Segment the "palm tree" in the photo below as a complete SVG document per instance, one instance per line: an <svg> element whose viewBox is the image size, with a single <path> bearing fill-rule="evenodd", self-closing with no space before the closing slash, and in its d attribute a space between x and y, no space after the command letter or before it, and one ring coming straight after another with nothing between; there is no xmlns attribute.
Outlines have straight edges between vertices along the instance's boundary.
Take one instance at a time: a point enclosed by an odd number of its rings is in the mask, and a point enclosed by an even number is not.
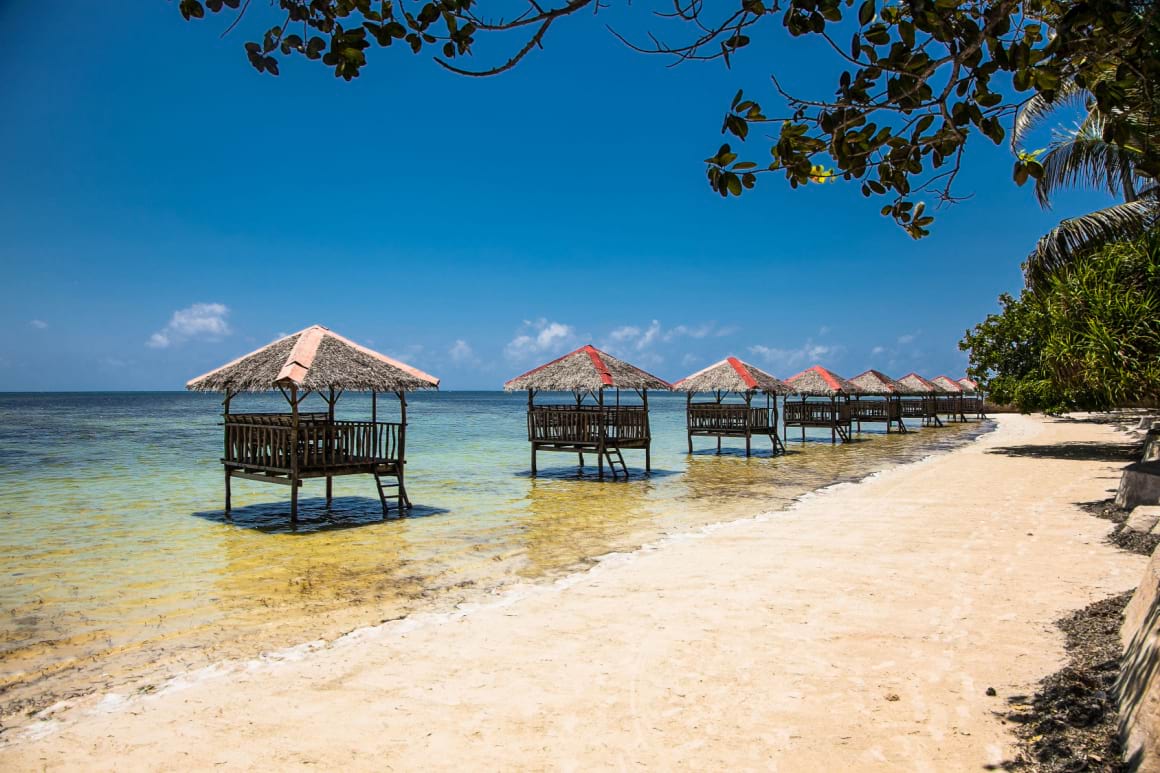
<svg viewBox="0 0 1160 773"><path fill-rule="evenodd" d="M1041 167L1035 183L1035 192L1041 207L1050 208L1052 195L1061 188L1080 187L1108 192L1123 202L1074 218L1066 219L1040 239L1024 265L1028 285L1041 284L1046 277L1096 247L1133 238L1150 229L1160 218L1160 189L1155 175L1145 170L1145 147L1155 147L1157 128L1149 117L1115 116L1120 135L1130 137L1126 142L1109 141L1109 117L1100 112L1089 92L1074 85L1058 91L1050 103L1038 94L1024 104L1016 116L1011 138L1012 148L1016 150L1030 132L1062 108L1081 107L1086 113L1082 121L1071 131L1056 132L1046 151L1038 161Z"/></svg>

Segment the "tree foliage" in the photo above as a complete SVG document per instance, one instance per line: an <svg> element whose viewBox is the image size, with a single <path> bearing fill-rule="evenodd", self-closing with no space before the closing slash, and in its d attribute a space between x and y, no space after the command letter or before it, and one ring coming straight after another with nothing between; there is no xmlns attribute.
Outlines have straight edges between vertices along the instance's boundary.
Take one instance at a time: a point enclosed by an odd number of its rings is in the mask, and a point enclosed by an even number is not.
<svg viewBox="0 0 1160 773"><path fill-rule="evenodd" d="M684 61L720 59L727 64L748 50L807 36L823 41L833 55L835 87L831 95L800 95L776 73L770 79L778 108L769 111L744 89L734 96L723 119L722 132L731 138L706 160L709 185L722 196L739 195L765 174L783 175L793 187L838 179L857 183L865 196L883 198L882 210L916 239L928 234L935 207L961 198L954 187L968 139L975 135L997 145L1006 139L1020 106L1033 96L1048 105L1075 87L1086 90L1104 117L1103 140L1122 145L1138 135L1131 123L1144 115L1150 122L1160 73L1160 15L1153 0L726 0L711 5L700 0L672 0L656 11L657 30L645 45L621 38L635 49ZM347 81L360 75L370 49L400 47L417 54L434 50L434 61L448 70L476 77L508 71L544 44L549 28L580 12L598 12L608 0L559 0L556 4L511 0L274 0L267 9L250 8L250 0L178 0L185 19L201 19L208 12L234 14L227 31L254 15L273 22L260 37L244 44L249 61L258 71L277 75L282 59L299 55L322 64ZM476 43L486 37L514 46L494 63L475 63ZM1035 157L1020 157L1015 166L1016 180L1040 177L1042 169ZM1160 153L1148 144L1138 165L1154 177L1160 169ZM765 158L753 146L754 126L769 126L761 137ZM517 15L495 16L515 6ZM762 38L770 28L777 37Z"/></svg>
<svg viewBox="0 0 1160 773"><path fill-rule="evenodd" d="M1025 290L1018 299L1006 294L1000 297L1001 310L967 332L959 347L970 353L969 375L980 380L994 402L1015 404L1023 411L1043 410L1100 409L1160 399L1160 233L1154 231L1133 241L1111 244L1093 252L1051 275L1043 284Z"/></svg>

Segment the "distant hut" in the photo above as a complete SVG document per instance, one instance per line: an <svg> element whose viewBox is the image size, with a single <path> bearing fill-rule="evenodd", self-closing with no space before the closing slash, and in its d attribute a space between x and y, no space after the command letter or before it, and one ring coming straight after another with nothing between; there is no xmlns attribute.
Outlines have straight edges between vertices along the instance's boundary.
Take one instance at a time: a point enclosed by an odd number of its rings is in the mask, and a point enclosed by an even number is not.
<svg viewBox="0 0 1160 773"><path fill-rule="evenodd" d="M783 433L787 435L789 426L801 427L802 442L806 441L806 427L830 428L832 444L840 438L844 443L851 440L851 421L847 399L856 392L856 388L843 378L820 366L814 366L790 378L785 382L790 388L790 394L798 396L800 400L794 401L787 397L784 404Z"/></svg>
<svg viewBox="0 0 1160 773"><path fill-rule="evenodd" d="M673 384L673 391L687 393L687 429L689 453L693 453L693 436L717 437L717 449L720 453L722 437L744 437L746 456L750 456L752 436L766 436L770 439L773 453L784 452L784 447L778 435L778 412L776 398L791 391L785 383L765 372L734 357L729 357ZM765 395L765 407L753 407L753 398L760 393ZM694 402L694 394L713 394L713 400ZM744 402L726 402L731 396Z"/></svg>
<svg viewBox="0 0 1160 773"><path fill-rule="evenodd" d="M297 522L298 491L304 479L325 478L327 508L332 504L332 477L366 473L374 477L385 517L388 513L387 490L393 488L399 509L412 507L404 483L406 439L406 391L438 389L439 379L360 345L324 327L316 325L280 339L187 383L187 390L223 393L225 496L225 512L231 512L231 479L277 483L290 486L291 522ZM280 391L290 407L289 413L230 413L231 400L241 392ZM335 420L335 403L345 391L371 392L370 421ZM400 402L399 422L379 422L377 415L377 393L394 393ZM327 412L303 413L298 407L309 394L318 393L327 404Z"/></svg>
<svg viewBox="0 0 1160 773"><path fill-rule="evenodd" d="M897 380L905 390L902 401L902 415L906 418L919 418L924 426L944 426L938 414L937 396L938 389L933 383L913 372Z"/></svg>
<svg viewBox="0 0 1160 773"><path fill-rule="evenodd" d="M651 472L651 434L649 422L647 393L649 389L669 390L670 384L589 344L509 381L504 386L505 391L528 391L527 427L531 451L531 469L533 476L537 471L537 452L552 451L578 454L580 468L584 468L584 453L595 453L601 479L606 459L614 478L621 474L628 478L628 471L621 452L626 449L644 449L645 469ZM572 392L574 404L535 404L535 396L542 392ZM640 396L640 405L621 405L621 390L630 390ZM606 402L605 390L613 390L614 402Z"/></svg>
<svg viewBox="0 0 1160 773"><path fill-rule="evenodd" d="M958 382L944 375L940 375L930 380L939 391L936 400L940 414L946 415L951 422L967 420L963 404L963 388Z"/></svg>
<svg viewBox="0 0 1160 773"><path fill-rule="evenodd" d="M882 372L872 369L848 380L857 391L857 395L849 400L851 420L855 422L860 433L862 423L885 423L887 434L891 431L892 425L896 423L901 434L908 431L903 421L901 399L907 388Z"/></svg>
<svg viewBox="0 0 1160 773"><path fill-rule="evenodd" d="M964 409L966 413L974 413L977 419L981 419L986 418L983 404L984 398L981 389L976 381L968 377L965 377L958 380L959 385L963 388L963 393Z"/></svg>

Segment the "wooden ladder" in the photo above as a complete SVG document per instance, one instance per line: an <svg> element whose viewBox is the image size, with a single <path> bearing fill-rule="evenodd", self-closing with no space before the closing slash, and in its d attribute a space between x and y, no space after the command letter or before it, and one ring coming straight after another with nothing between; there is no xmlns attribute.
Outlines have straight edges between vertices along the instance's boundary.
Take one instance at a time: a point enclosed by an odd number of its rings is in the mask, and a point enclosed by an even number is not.
<svg viewBox="0 0 1160 773"><path fill-rule="evenodd" d="M388 517L389 508L388 505L388 495L387 490L392 488L396 490L394 495L397 501L397 507L401 514L404 507L404 500L405 494L401 482L396 478L396 483L384 483L379 473L375 471L374 476L382 507L383 517Z"/></svg>
<svg viewBox="0 0 1160 773"><path fill-rule="evenodd" d="M609 449L605 449L605 455L608 461L610 471L615 479L618 475L617 468L618 463L620 467L620 472L626 479L629 477L627 468L621 450L615 446Z"/></svg>

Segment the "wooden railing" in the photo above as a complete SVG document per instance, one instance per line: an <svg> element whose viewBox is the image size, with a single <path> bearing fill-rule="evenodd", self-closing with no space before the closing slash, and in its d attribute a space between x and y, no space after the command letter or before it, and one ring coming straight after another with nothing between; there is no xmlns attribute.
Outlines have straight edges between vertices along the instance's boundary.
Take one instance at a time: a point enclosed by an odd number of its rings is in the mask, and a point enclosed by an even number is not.
<svg viewBox="0 0 1160 773"><path fill-rule="evenodd" d="M925 397L905 398L901 401L902 411L903 418L924 418L935 415L936 409L936 401L934 397Z"/></svg>
<svg viewBox="0 0 1160 773"><path fill-rule="evenodd" d="M765 407L756 408L738 404L694 403L687 408L687 426L690 431L744 431L748 429L754 431L764 431L773 428L773 412Z"/></svg>
<svg viewBox="0 0 1160 773"><path fill-rule="evenodd" d="M395 462L399 460L403 426L397 423L358 421L328 421L326 414L308 414L304 422L301 417L295 438L290 414L230 414L225 419L225 461L241 467L287 472L292 468L296 453L299 471L356 464Z"/></svg>
<svg viewBox="0 0 1160 773"><path fill-rule="evenodd" d="M593 444L648 440L650 436L647 410L642 406L594 406L548 405L530 407L527 417L529 441L540 443L576 443Z"/></svg>
<svg viewBox="0 0 1160 773"><path fill-rule="evenodd" d="M936 399L937 412L941 414L958 415L961 411L961 397L956 395L949 395L947 396L938 396Z"/></svg>
<svg viewBox="0 0 1160 773"><path fill-rule="evenodd" d="M836 402L824 401L817 401L797 402L788 399L784 405L783 415L785 425L828 426L835 422L844 423L850 421L850 410L845 401Z"/></svg>
<svg viewBox="0 0 1160 773"><path fill-rule="evenodd" d="M868 421L889 421L898 419L901 413L901 409L897 400L890 398L885 399L854 399L849 402L850 417L855 420Z"/></svg>

